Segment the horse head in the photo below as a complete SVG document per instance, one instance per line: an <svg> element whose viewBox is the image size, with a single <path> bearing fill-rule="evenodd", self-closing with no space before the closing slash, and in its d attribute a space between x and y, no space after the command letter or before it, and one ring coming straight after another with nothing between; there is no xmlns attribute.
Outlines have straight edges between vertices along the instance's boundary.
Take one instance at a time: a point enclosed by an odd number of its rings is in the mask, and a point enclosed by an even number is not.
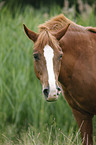
<svg viewBox="0 0 96 145"><path fill-rule="evenodd" d="M51 33L49 29L45 27L42 27L42 28L38 34L30 30L24 25L24 30L29 39L31 39L34 43L33 55L34 59L34 67L37 78L41 81L42 86L43 90L43 94L44 94L46 100L49 101L53 101L57 100L59 95L61 91L61 88L59 87L58 80L59 75L61 66L61 62L63 55L62 49L60 48L59 41L64 35L66 32L69 26L69 24L67 24L64 28L60 30L53 33Z"/></svg>

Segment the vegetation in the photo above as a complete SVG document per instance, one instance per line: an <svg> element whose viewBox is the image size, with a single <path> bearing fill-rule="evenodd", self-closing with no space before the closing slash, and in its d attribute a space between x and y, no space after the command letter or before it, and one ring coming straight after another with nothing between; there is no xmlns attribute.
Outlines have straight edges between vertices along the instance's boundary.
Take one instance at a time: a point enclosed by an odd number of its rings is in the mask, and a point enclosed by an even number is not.
<svg viewBox="0 0 96 145"><path fill-rule="evenodd" d="M33 58L32 54L33 50L33 44L25 35L23 29L23 22L31 29L37 33L38 25L42 23L55 15L56 15L61 13L65 11L58 6L52 6L49 11L46 7L39 10L37 10L30 6L22 7L20 5L15 7L14 10L11 11L9 4L4 6L0 9L0 144L3 145L23 144L26 145L36 144L41 145L48 145L57 144L61 145L65 144L66 145L74 144L81 145L80 134L76 122L73 116L70 108L61 94L57 102L51 103L46 102L42 94L42 90L40 82L36 78L33 67ZM66 16L79 24L86 26L90 25L92 26L96 26L96 19L93 10L88 17L88 19L84 17L79 16L76 18L72 12ZM94 138L95 139L95 133Z"/></svg>
<svg viewBox="0 0 96 145"><path fill-rule="evenodd" d="M17 4L17 3L20 4L21 3L26 4L30 4L36 8L41 8L39 7L43 5L44 6L50 7L50 5L52 5L56 4L61 6L62 8L64 6L66 2L69 3L69 7L73 7L71 6L75 4L75 6L76 4L78 8L78 5L82 3L85 4L89 4L91 7L94 3L95 5L95 9L96 7L96 1L94 0L46 0L46 3L45 0L35 0L37 1L33 0L14 0L16 1L10 0L0 0L1 1L6 1L8 4L10 1L13 6Z"/></svg>

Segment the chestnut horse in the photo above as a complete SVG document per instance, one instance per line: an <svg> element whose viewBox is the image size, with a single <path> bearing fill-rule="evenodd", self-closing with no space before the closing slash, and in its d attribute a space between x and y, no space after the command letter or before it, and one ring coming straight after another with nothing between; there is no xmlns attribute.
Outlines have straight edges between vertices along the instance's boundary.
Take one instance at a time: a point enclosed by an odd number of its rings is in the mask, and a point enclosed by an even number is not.
<svg viewBox="0 0 96 145"><path fill-rule="evenodd" d="M24 25L23 24L26 35L34 42L33 57L34 55L34 67L37 78L40 80L43 88L43 93L45 97L46 100L51 102L57 100L59 95L62 89L64 96L71 108L76 120L79 127L81 126L81 136L83 140L83 144L86 145L93 145L92 134L92 119L93 117L96 113L96 28L88 27L84 27L76 24L68 19L62 14L60 15L55 17L50 20L39 26L39 30L38 34L30 30Z"/></svg>

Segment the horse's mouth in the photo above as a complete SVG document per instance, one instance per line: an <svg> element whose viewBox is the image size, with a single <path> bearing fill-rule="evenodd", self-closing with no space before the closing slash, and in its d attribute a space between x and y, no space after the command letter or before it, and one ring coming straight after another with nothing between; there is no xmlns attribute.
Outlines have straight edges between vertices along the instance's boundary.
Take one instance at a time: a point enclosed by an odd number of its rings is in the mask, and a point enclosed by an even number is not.
<svg viewBox="0 0 96 145"><path fill-rule="evenodd" d="M47 96L44 95L47 102L52 102L57 101L59 96L61 92L62 91L58 91L56 94L52 95L50 94Z"/></svg>
<svg viewBox="0 0 96 145"><path fill-rule="evenodd" d="M49 98L45 100L48 102L54 102L58 100L58 98Z"/></svg>
<svg viewBox="0 0 96 145"><path fill-rule="evenodd" d="M57 101L57 100L59 96L57 95L55 96L48 96L48 98L46 98L46 101L51 102Z"/></svg>

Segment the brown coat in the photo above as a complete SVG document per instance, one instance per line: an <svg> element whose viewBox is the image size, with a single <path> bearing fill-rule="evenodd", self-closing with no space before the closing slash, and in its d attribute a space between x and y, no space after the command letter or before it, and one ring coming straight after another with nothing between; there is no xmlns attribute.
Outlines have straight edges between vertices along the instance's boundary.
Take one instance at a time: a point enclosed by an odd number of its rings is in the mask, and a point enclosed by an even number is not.
<svg viewBox="0 0 96 145"><path fill-rule="evenodd" d="M39 26L39 35L34 32L30 30L24 25L24 28L25 32L30 39L33 40L34 44L34 51L33 49L35 59L38 59L38 53L43 54L43 49L46 44L47 44L51 45L54 49L55 53L57 52L57 56L60 54L61 56L61 50L63 51L63 55L61 63L58 60L58 68L55 68L55 70L58 70L57 75L57 80L58 78L60 83L61 83L65 98L70 106L75 117L78 125L80 127L81 135L83 140L83 144L86 145L93 145L92 134L92 119L93 117L96 113L96 28L88 27L84 27L76 24L68 19L63 15L60 15L56 17ZM45 69L43 69L45 64L45 61L43 56L42 55L40 62L42 63L38 63L38 66L34 61L34 66L36 74L36 75L40 80L43 85L44 83L48 85L48 77ZM48 96L48 88L44 88ZM57 87L58 91L60 91L59 87L58 89ZM56 63L57 60L53 61ZM59 79L58 77L59 74Z"/></svg>

